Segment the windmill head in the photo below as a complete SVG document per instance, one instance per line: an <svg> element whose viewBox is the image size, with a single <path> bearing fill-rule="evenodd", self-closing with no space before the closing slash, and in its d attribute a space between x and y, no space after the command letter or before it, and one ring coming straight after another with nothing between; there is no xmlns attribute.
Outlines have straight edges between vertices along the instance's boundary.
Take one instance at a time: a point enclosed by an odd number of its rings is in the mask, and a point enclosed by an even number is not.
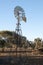
<svg viewBox="0 0 43 65"><path fill-rule="evenodd" d="M26 21L25 13L24 12L23 8L19 7L21 6L16 6L14 10L14 14L17 19L19 18L21 20Z"/></svg>

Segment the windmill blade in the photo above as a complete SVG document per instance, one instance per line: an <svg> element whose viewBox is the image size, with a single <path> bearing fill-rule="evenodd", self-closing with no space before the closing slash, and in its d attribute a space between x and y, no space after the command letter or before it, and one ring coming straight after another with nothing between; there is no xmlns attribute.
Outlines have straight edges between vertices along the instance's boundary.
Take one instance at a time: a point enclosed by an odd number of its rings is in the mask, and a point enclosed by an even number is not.
<svg viewBox="0 0 43 65"><path fill-rule="evenodd" d="M26 21L26 17L22 17L22 19L25 23Z"/></svg>
<svg viewBox="0 0 43 65"><path fill-rule="evenodd" d="M15 17L16 16L18 16L18 13L22 15L24 14L24 12L23 8L19 7L21 6L16 6L14 10Z"/></svg>
<svg viewBox="0 0 43 65"><path fill-rule="evenodd" d="M23 8L19 7L21 6L16 6L14 10L14 14L17 19L18 19L18 15L20 18L19 17L20 21L22 17L22 20L26 22L25 12L24 12Z"/></svg>

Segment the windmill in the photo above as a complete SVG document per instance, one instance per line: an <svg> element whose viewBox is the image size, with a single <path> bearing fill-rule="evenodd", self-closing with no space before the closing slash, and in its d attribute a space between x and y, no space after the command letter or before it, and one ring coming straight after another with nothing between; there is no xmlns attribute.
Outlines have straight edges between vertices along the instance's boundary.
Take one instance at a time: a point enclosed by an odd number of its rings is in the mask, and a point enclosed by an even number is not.
<svg viewBox="0 0 43 65"><path fill-rule="evenodd" d="M16 6L14 10L14 14L17 20L16 28L15 31L17 35L17 44L19 45L20 42L21 44L20 39L22 40L22 31L20 25L21 27L21 25L20 21L24 20L22 21L26 22L26 19L25 14L23 8L19 7L21 6ZM19 38L19 36L20 36L20 37Z"/></svg>

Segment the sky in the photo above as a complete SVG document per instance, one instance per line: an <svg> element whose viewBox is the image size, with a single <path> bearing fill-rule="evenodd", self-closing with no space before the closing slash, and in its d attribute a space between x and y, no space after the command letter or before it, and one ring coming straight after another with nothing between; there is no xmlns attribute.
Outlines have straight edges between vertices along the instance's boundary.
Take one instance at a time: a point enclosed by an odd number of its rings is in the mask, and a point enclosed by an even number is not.
<svg viewBox="0 0 43 65"><path fill-rule="evenodd" d="M23 8L25 13L26 19L27 19L26 23L23 21L21 21L21 25L22 33L23 36L27 37L28 40L33 40L38 37L43 39L43 0L0 0L0 31L6 30L15 31L17 20L15 17L14 12L14 8L17 6L19 6Z"/></svg>

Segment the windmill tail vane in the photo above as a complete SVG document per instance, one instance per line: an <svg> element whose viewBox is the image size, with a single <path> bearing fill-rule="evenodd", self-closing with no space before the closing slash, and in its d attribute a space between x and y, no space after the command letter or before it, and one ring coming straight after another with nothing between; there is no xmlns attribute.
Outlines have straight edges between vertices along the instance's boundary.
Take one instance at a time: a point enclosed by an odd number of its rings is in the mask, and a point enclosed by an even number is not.
<svg viewBox="0 0 43 65"><path fill-rule="evenodd" d="M23 21L26 22L26 17L22 17Z"/></svg>

